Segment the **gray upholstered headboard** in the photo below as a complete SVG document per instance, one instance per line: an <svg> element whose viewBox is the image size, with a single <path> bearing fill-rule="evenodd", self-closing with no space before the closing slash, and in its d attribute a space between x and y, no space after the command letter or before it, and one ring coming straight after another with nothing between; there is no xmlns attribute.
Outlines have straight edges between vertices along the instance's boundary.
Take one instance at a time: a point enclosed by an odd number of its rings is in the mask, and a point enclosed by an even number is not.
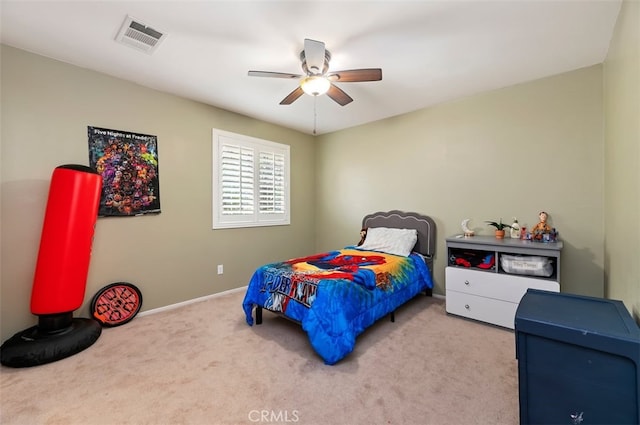
<svg viewBox="0 0 640 425"><path fill-rule="evenodd" d="M362 228L376 227L403 228L416 229L418 234L418 239L414 250L425 256L428 260L432 260L434 256L436 245L436 227L435 222L431 217L412 212L405 212L397 210L393 210L385 212L377 212L364 216L362 223Z"/></svg>

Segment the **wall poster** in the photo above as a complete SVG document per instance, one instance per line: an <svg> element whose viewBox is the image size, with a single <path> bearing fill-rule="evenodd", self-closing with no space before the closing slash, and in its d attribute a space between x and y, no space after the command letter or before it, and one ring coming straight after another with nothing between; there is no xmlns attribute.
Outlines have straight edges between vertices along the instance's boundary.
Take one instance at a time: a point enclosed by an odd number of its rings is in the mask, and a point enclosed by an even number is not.
<svg viewBox="0 0 640 425"><path fill-rule="evenodd" d="M161 213L160 205L157 140L156 136L88 126L88 137L90 166L98 171L102 175L103 183L98 216L132 216L153 213Z"/></svg>

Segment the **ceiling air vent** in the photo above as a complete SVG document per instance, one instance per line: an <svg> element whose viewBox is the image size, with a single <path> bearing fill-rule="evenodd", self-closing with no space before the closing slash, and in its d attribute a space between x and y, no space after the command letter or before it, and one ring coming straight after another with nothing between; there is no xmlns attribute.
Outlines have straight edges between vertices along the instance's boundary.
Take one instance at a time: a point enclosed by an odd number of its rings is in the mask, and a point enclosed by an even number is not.
<svg viewBox="0 0 640 425"><path fill-rule="evenodd" d="M127 16L124 21L120 30L116 37L116 41L150 54L157 48L166 35L140 22L129 16Z"/></svg>

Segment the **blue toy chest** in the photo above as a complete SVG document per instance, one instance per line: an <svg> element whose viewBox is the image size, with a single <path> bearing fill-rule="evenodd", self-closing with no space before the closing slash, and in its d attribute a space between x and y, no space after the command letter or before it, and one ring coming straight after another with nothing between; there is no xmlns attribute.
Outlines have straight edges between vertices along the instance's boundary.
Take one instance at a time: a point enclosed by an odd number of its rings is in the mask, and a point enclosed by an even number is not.
<svg viewBox="0 0 640 425"><path fill-rule="evenodd" d="M518 361L520 424L640 424L640 330L621 301L529 289L522 299L515 315L516 356Z"/></svg>

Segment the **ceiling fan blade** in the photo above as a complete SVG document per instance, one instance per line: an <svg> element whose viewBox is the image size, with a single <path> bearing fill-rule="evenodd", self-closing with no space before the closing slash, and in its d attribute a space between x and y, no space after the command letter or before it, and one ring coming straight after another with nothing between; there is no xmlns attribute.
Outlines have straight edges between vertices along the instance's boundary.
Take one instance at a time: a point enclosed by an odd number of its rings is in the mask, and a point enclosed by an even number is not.
<svg viewBox="0 0 640 425"><path fill-rule="evenodd" d="M332 83L330 87L326 94L333 100L342 106L344 106L354 100L342 90L333 84Z"/></svg>
<svg viewBox="0 0 640 425"><path fill-rule="evenodd" d="M260 71L248 71L248 76L262 77L285 78L289 79L300 78L302 77L302 75L296 74L276 72Z"/></svg>
<svg viewBox="0 0 640 425"><path fill-rule="evenodd" d="M304 39L304 54L306 62L306 66L308 70L311 74L322 74L325 63L325 44L319 41L308 39Z"/></svg>
<svg viewBox="0 0 640 425"><path fill-rule="evenodd" d="M382 70L379 68L371 68L369 69L359 69L339 71L332 72L327 75L328 79L333 82L355 82L374 81L378 81L382 80Z"/></svg>
<svg viewBox="0 0 640 425"><path fill-rule="evenodd" d="M280 105L289 105L291 104L300 97L304 94L304 92L301 87L298 86L295 90L294 90L288 95L280 102Z"/></svg>

